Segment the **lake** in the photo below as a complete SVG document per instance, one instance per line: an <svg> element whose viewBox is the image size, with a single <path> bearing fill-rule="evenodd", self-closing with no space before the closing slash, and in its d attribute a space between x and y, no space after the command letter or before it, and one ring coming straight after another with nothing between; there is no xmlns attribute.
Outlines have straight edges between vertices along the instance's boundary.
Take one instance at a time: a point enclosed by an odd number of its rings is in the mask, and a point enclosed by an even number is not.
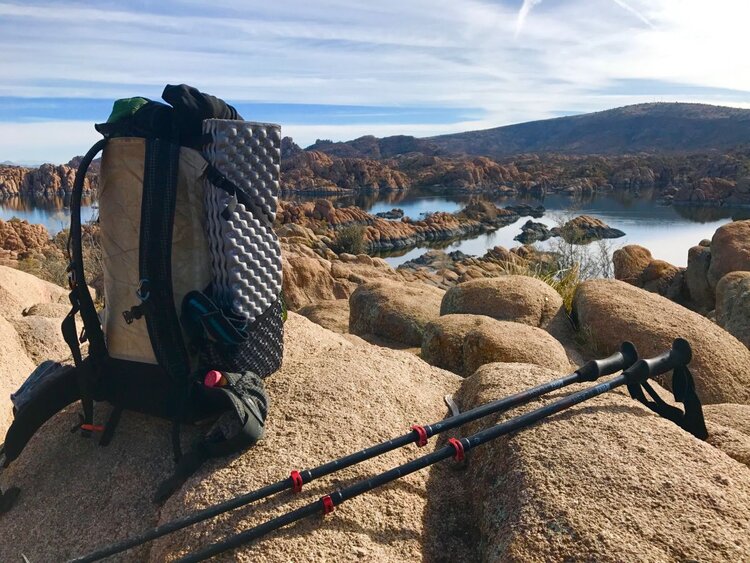
<svg viewBox="0 0 750 563"><path fill-rule="evenodd" d="M688 249L703 239L710 238L718 227L734 219L750 219L750 209L668 206L660 205L654 201L651 193L643 192L639 199L621 195L599 195L583 199L574 199L566 196L548 195L542 199L509 197L499 198L482 196L501 206L523 203L546 206L547 212L541 219L532 219L550 226L556 226L574 215L587 214L599 218L612 227L624 231L627 236L608 241L614 249L629 244L638 244L649 248L654 256L679 266L686 266ZM416 219L423 214L439 211L456 212L470 200L470 194L452 193L437 194L422 190L410 190L406 192L369 193L333 198L337 205L357 205L373 214L397 207L403 209L406 215ZM7 220L14 216L45 225L52 234L69 225L70 210L62 198L40 201L13 198L0 201L0 219ZM509 249L520 244L512 239L520 233L520 227L530 218L524 217L515 223L489 234L451 243L445 251L460 250L466 254L481 255L489 248L499 245ZM430 247L424 246L384 257L394 267L425 252ZM95 218L98 210L92 201L84 201L82 213L83 221ZM537 243L542 249L550 243ZM296 200L307 198L291 197Z"/></svg>
<svg viewBox="0 0 750 563"><path fill-rule="evenodd" d="M655 257L679 266L686 266L688 249L706 238L710 239L717 228L734 219L750 219L750 208L736 208L668 206L657 204L651 192L643 191L638 199L624 194L604 194L582 199L559 195L547 195L542 199L530 198L481 196L501 206L523 203L544 206L547 211L542 219L531 219L553 227L576 215L585 214L599 218L612 227L622 230L627 236L607 241L613 250L628 244L637 244L647 247ZM417 218L422 214L439 211L454 212L463 208L472 196L464 193L437 194L422 190L410 190L404 193L366 194L336 198L337 205L357 205L373 214L397 207L404 210L406 216ZM465 254L483 255L487 249L498 245L511 248L521 243L513 240L529 217L524 217L515 223L491 233L441 246L448 252L459 250ZM393 267L423 254L430 247L425 246L384 256ZM535 244L539 248L548 248L549 242Z"/></svg>
<svg viewBox="0 0 750 563"><path fill-rule="evenodd" d="M7 221L14 217L33 223L44 225L50 233L54 234L70 226L70 217L69 198L57 197L40 199L14 197L6 199L0 199L0 219ZM97 217L98 211L93 201L87 197L82 202L82 221L87 222Z"/></svg>

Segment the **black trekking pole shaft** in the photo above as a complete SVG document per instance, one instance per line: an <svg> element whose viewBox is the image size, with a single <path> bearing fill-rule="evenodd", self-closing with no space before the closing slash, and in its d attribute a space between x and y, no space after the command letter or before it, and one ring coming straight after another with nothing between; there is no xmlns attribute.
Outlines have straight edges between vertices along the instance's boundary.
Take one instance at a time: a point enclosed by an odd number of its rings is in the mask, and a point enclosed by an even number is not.
<svg viewBox="0 0 750 563"><path fill-rule="evenodd" d="M326 463L311 469L299 472L299 487L321 477L370 459L412 443L424 443L430 437L492 414L498 413L528 402L542 395L580 381L592 381L630 366L637 360L637 351L632 343L624 342L619 351L607 358L589 361L572 374L534 387L504 398L484 404L458 415L419 428L403 435ZM102 559L194 524L295 487L294 478L285 479L158 526L138 536L121 541L70 561L72 563L88 563Z"/></svg>
<svg viewBox="0 0 750 563"><path fill-rule="evenodd" d="M690 361L690 348L686 341L677 339L671 350L655 358L639 361L621 374L611 380L569 395L547 405L508 420L459 440L452 439L450 444L431 453L401 465L368 479L364 479L304 506L222 540L178 559L178 563L196 563L253 541L273 531L317 513L328 514L335 507L353 498L450 457L462 459L467 451L497 438L527 427L541 420L628 383L645 381L648 377L669 371L676 366Z"/></svg>

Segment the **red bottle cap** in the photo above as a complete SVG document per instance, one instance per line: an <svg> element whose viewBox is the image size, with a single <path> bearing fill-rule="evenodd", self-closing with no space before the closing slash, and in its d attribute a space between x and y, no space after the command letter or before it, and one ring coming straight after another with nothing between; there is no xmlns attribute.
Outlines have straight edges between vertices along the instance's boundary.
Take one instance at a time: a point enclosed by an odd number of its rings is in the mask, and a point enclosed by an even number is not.
<svg viewBox="0 0 750 563"><path fill-rule="evenodd" d="M204 381L204 385L211 388L213 387L220 386L221 381L223 377L222 372L215 370L210 370L205 376Z"/></svg>

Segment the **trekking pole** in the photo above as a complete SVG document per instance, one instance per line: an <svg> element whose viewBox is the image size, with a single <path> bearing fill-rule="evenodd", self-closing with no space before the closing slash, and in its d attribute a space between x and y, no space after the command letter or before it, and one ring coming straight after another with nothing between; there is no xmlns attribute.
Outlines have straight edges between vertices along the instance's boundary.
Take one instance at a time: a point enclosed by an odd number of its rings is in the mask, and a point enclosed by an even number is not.
<svg viewBox="0 0 750 563"><path fill-rule="evenodd" d="M560 389L574 383L585 381L595 381L602 376L611 374L633 365L638 359L637 350L631 342L624 342L619 351L604 359L589 361L572 374L531 388L511 396L484 404L460 414L425 426L416 425L406 434L364 449L308 470L291 472L290 477L256 490L165 523L139 535L108 546L84 556L74 559L69 563L88 563L102 559L226 512L263 499L288 489L297 493L301 492L303 485L321 477L381 455L411 443L424 447L430 437L492 414L498 413L523 404L552 391Z"/></svg>
<svg viewBox="0 0 750 563"><path fill-rule="evenodd" d="M638 385L653 376L668 372L676 366L686 365L693 355L689 344L685 339L676 339L670 351L654 358L638 361L618 376L606 382L566 396L549 404L461 439L451 438L449 444L431 453L370 478L359 481L299 508L189 554L177 560L178 563L196 563L253 541L275 530L318 513L329 514L337 506L348 500L450 457L459 461L463 460L466 452L489 441L527 427L554 414L629 383Z"/></svg>

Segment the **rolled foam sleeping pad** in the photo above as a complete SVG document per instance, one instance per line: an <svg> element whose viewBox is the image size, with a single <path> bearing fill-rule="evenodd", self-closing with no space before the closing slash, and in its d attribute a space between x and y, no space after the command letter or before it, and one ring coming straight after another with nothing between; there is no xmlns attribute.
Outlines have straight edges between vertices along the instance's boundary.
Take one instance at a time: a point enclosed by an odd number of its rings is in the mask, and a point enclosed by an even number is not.
<svg viewBox="0 0 750 563"><path fill-rule="evenodd" d="M211 134L212 140L204 149L203 155L220 172L249 196L250 202L247 208L227 192L214 188L208 181L205 187L207 218L207 228L215 287L214 297L222 308L243 316L251 323L278 301L282 288L282 270L280 245L273 228L279 191L281 131L278 125L232 120L208 119L203 121L203 134ZM221 216L226 208L231 212L227 220Z"/></svg>

